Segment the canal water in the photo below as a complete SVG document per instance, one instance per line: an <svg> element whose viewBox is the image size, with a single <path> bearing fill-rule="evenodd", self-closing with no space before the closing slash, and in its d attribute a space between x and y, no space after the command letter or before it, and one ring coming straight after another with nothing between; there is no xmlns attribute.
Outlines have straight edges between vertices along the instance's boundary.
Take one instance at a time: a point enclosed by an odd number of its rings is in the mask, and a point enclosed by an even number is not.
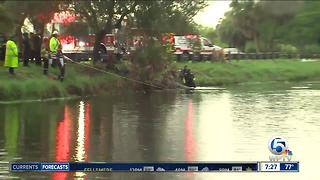
<svg viewBox="0 0 320 180"><path fill-rule="evenodd" d="M244 85L220 90L202 90L191 92L154 92L150 94L136 94L132 95L93 97L84 99L30 103L0 104L0 179L52 179L56 180L65 179L122 179L153 180L182 179L193 180L220 179L224 180L231 179L282 179L299 180L303 178L308 179L320 179L317 166L320 160L320 89L312 87L312 83L293 85L253 85L259 88L248 88ZM286 137L289 146L293 153L293 160L300 161L300 172L296 173L152 173L85 173L81 172L71 173L10 173L8 167L8 161L82 161L115 162L200 161L267 161L270 154L267 145L269 139L277 134Z"/></svg>

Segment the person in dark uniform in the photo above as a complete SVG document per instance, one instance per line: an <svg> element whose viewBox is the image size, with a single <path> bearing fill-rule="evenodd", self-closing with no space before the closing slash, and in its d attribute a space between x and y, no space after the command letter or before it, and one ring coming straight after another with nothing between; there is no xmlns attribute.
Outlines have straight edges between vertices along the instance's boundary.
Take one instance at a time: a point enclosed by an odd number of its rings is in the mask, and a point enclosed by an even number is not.
<svg viewBox="0 0 320 180"><path fill-rule="evenodd" d="M196 87L194 80L194 76L190 69L187 69L185 75L184 74L185 81L185 85L189 87Z"/></svg>
<svg viewBox="0 0 320 180"><path fill-rule="evenodd" d="M27 33L24 33L23 36L23 52L22 50L23 56L23 66L29 66L28 63L29 63L30 55L31 51L30 40Z"/></svg>
<svg viewBox="0 0 320 180"><path fill-rule="evenodd" d="M184 83L185 85L185 73L186 75L188 68L187 70L187 66L186 64L182 70L181 69L179 75L180 81Z"/></svg>
<svg viewBox="0 0 320 180"><path fill-rule="evenodd" d="M0 33L0 61L4 61L5 60L5 56L6 46L7 39L6 35L3 34L2 36Z"/></svg>
<svg viewBox="0 0 320 180"><path fill-rule="evenodd" d="M33 48L35 61L36 65L41 66L41 44L42 46L41 38L39 34L34 34L33 41Z"/></svg>
<svg viewBox="0 0 320 180"><path fill-rule="evenodd" d="M196 85L194 81L195 80L194 75L191 71L187 66L183 66L185 67L181 70L180 69L179 77L180 81L186 86L191 87L196 87Z"/></svg>
<svg viewBox="0 0 320 180"><path fill-rule="evenodd" d="M53 64L52 63L52 58L50 63L49 60L50 62L50 55L49 51L50 53L49 44L49 40L48 38L44 38L44 42L42 43L41 52L41 57L43 61L43 73L44 75L48 75L49 63Z"/></svg>
<svg viewBox="0 0 320 180"><path fill-rule="evenodd" d="M34 63L35 57L35 49L34 38L34 34L35 33L31 32L29 34L30 50L30 54L29 55L31 64L32 63Z"/></svg>

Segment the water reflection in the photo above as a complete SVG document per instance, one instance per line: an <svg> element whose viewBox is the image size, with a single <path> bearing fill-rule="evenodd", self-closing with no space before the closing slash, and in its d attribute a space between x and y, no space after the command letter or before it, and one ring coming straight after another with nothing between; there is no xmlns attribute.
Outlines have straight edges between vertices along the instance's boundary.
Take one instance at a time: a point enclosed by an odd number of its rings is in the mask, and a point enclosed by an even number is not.
<svg viewBox="0 0 320 180"><path fill-rule="evenodd" d="M77 141L76 148L75 147L76 154L74 158L77 161L83 161L85 158L86 150L85 152L84 143L85 138L84 134L85 130L85 124L84 107L84 103L85 102L81 101L80 102L79 108L80 106L78 121Z"/></svg>
<svg viewBox="0 0 320 180"><path fill-rule="evenodd" d="M70 137L71 139L70 129L72 121L70 117L70 110L68 106L66 105L64 109L64 117L62 121L58 122L58 125L56 129L56 147L55 158L55 162L67 162L70 158ZM62 179L62 180L67 178L68 177L68 173L64 172L54 172L52 176L52 179L57 180Z"/></svg>
<svg viewBox="0 0 320 180"><path fill-rule="evenodd" d="M64 113L64 118L59 122L58 123L56 130L56 144L55 161L58 162L64 162L69 160L70 158L70 141L71 136L70 131L72 121L70 117L70 110L68 106L65 106Z"/></svg>
<svg viewBox="0 0 320 180"><path fill-rule="evenodd" d="M82 101L80 101L79 108L78 126L77 131L77 142L75 148L75 156L73 159L78 162L85 161L89 160L88 159L89 138L90 120L90 104L88 103L86 104ZM86 173L80 172L75 172L74 176L78 178L82 178L86 177Z"/></svg>
<svg viewBox="0 0 320 180"><path fill-rule="evenodd" d="M9 160L15 157L17 153L18 144L19 130L19 114L18 109L15 108L11 106L7 107L5 109L4 116L5 114L4 120L5 124L4 128L5 136L5 147L4 147L7 151L7 157L5 157Z"/></svg>
<svg viewBox="0 0 320 180"><path fill-rule="evenodd" d="M318 148L320 133L319 113L320 101L320 91L309 89L298 90L290 89L270 91L221 91L196 93L191 94L157 93L149 95L143 95L112 97L102 97L64 102L36 103L9 105L0 105L0 178L13 177L28 178L30 174L19 173L9 174L6 162L13 161L95 161L120 162L141 161L145 162L164 161L220 161L224 160L245 161L267 160L269 154L266 144L269 138L274 135L282 135L286 137L294 153L294 160L300 160L303 168L299 174L289 175L285 174L271 175L269 177L279 176L283 178L298 179L305 177L317 177L315 163L320 159L320 155L312 153L306 153L306 147ZM191 173L187 174L147 174L111 173L89 174L78 172L76 173L35 173L31 175L36 178L69 179L75 178L82 179L92 179L96 178L111 179L241 179L264 179L264 175L230 174Z"/></svg>
<svg viewBox="0 0 320 180"><path fill-rule="evenodd" d="M185 122L185 157L186 161L193 162L195 157L195 148L196 150L193 134L193 109L192 100L189 100L188 105L188 109L187 116Z"/></svg>
<svg viewBox="0 0 320 180"><path fill-rule="evenodd" d="M188 102L188 107L187 105L188 110L187 112L187 116L185 120L185 149L184 147L185 153L184 151L185 156L185 160L189 162L194 162L195 160L195 154L196 146L193 135L193 116L194 112L193 111L193 106L191 98ZM193 173L187 173L187 179L192 179L193 175Z"/></svg>

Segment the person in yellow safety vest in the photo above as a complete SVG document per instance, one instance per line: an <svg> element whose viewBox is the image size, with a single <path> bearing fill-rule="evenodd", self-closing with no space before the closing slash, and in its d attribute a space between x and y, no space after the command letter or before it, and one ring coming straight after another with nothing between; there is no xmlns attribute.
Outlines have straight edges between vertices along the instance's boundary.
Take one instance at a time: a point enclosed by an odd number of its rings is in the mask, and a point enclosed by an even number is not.
<svg viewBox="0 0 320 180"><path fill-rule="evenodd" d="M9 68L9 73L13 75L14 73L14 68L17 68L18 66L18 50L17 46L15 42L15 37L11 36L13 37L10 37L6 44L6 46L5 61L4 66Z"/></svg>
<svg viewBox="0 0 320 180"><path fill-rule="evenodd" d="M58 31L54 31L51 38L50 37L49 44L50 54L52 61L53 61L58 64L58 66L60 70L60 75L58 77L59 80L62 81L63 81L65 72L65 66L62 51L62 47L60 42L58 38ZM48 68L47 69L48 71Z"/></svg>

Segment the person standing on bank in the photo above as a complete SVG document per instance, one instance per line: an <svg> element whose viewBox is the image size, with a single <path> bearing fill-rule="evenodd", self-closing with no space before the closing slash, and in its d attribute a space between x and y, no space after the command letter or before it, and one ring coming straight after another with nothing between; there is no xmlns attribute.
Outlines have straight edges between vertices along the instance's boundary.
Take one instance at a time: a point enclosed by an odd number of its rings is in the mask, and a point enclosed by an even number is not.
<svg viewBox="0 0 320 180"><path fill-rule="evenodd" d="M48 75L49 61L49 53L48 46L45 45L45 43L43 43L41 49L41 58L42 58L44 63L43 64L44 70L43 68L43 73L44 75ZM46 40L45 42L48 44L48 43Z"/></svg>
<svg viewBox="0 0 320 180"><path fill-rule="evenodd" d="M9 68L9 73L13 75L14 75L14 68L17 68L18 66L18 50L17 46L15 42L15 37L13 36L11 36L8 40L6 44L6 48L5 61L4 66Z"/></svg>
<svg viewBox="0 0 320 180"><path fill-rule="evenodd" d="M35 36L33 32L30 32L29 35L30 51L30 55L29 53L30 61L32 63L34 63L35 59L35 51L34 36Z"/></svg>
<svg viewBox="0 0 320 180"><path fill-rule="evenodd" d="M31 51L30 40L28 36L28 33L24 33L23 36L23 51L22 49L23 55L23 66L29 66L29 62L30 56Z"/></svg>
<svg viewBox="0 0 320 180"><path fill-rule="evenodd" d="M62 81L63 81L65 72L65 66L63 58L62 49L61 43L60 42L58 38L58 31L54 31L51 38L50 37L49 43L50 53L52 61L55 61L57 63L60 70L60 75L58 77L59 80Z"/></svg>
<svg viewBox="0 0 320 180"><path fill-rule="evenodd" d="M34 50L33 48L34 54L34 56L36 65L41 66L41 48L42 42L40 41L42 41L40 36L39 33L35 33L37 34L34 34L33 39L33 44Z"/></svg>
<svg viewBox="0 0 320 180"><path fill-rule="evenodd" d="M52 59L50 57L50 53L49 55L50 50L49 45L49 38L44 38L43 41L41 48L41 57L43 61L43 73L44 75L48 75L48 72L49 64L53 65L52 64Z"/></svg>

